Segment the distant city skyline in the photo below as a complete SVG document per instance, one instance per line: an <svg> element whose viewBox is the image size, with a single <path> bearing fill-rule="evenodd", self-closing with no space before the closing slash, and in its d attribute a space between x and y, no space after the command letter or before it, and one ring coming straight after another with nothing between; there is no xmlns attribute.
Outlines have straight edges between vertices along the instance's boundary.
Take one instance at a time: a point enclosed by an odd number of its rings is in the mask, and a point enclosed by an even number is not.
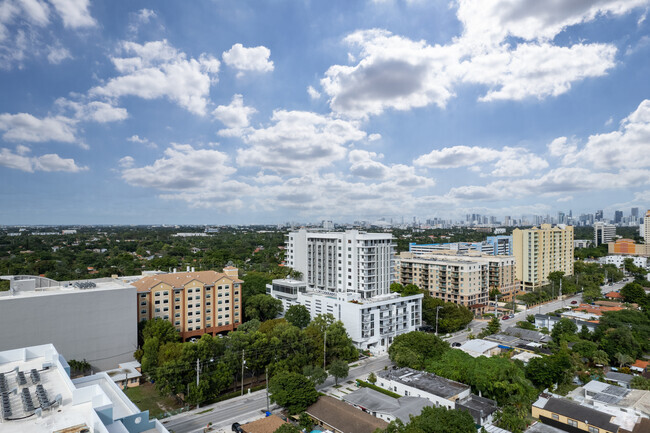
<svg viewBox="0 0 650 433"><path fill-rule="evenodd" d="M379 0L314 2L273 1L114 2L105 0L64 3L45 1L9 2L0 24L0 224L275 224L285 221L375 221L382 217L463 219L467 213L492 216L551 215L572 210L574 217L602 209L607 219L616 219L613 212L650 208L650 40L649 0L582 2L554 2L462 0L445 1Z"/></svg>

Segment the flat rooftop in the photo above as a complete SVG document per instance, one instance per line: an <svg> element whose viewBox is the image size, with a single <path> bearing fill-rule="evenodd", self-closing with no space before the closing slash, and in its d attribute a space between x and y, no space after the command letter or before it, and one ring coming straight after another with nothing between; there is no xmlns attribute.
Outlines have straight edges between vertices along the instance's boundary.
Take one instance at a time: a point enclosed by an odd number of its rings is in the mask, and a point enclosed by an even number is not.
<svg viewBox="0 0 650 433"><path fill-rule="evenodd" d="M450 399L465 391L470 389L470 386L438 376L431 373L419 371L409 368L399 368L380 371L376 374L382 378L400 383L429 393L443 398Z"/></svg>
<svg viewBox="0 0 650 433"><path fill-rule="evenodd" d="M158 421L149 421L147 412L141 412L121 391L105 373L101 373L73 380L69 379L67 363L51 344L47 344L0 352L0 417L0 430L4 433L57 433L62 430L68 433L77 433L90 432L94 433L131 432L137 430L129 429L132 422L138 423L137 431L143 433L169 433ZM103 414L100 419L99 412Z"/></svg>

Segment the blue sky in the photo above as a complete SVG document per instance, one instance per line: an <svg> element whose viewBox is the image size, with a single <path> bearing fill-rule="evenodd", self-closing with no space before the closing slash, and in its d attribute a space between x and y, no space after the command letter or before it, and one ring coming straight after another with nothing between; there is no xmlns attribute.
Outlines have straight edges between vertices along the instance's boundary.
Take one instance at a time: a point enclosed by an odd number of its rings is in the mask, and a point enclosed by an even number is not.
<svg viewBox="0 0 650 433"><path fill-rule="evenodd" d="M238 224L390 218L458 218L468 213L520 216L572 210L574 214L604 209L607 217L616 209L650 208L650 39L649 0L570 0L346 1L272 0L157 1L1 0L0 15L0 224Z"/></svg>

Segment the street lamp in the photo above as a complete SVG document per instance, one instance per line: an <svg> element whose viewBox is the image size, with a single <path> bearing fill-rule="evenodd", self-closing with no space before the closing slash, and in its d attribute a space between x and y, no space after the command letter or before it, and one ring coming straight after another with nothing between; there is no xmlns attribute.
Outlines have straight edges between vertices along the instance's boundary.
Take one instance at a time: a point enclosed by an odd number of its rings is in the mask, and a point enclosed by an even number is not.
<svg viewBox="0 0 650 433"><path fill-rule="evenodd" d="M439 310L443 308L443 306L437 306L436 309L436 326L435 335L438 336L438 314Z"/></svg>

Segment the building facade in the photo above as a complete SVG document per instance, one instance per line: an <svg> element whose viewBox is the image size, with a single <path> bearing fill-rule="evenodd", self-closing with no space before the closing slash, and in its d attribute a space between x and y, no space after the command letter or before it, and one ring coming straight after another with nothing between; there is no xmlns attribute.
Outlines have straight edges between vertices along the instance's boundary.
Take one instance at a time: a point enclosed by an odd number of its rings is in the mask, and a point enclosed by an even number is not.
<svg viewBox="0 0 650 433"><path fill-rule="evenodd" d="M0 292L0 317L6 328L0 340L0 351L45 344L55 344L62 355L68 359L85 360L98 370L112 369L119 363L133 361L133 353L137 348L136 291L135 287L122 281L109 278L82 281L60 282L37 276L9 276L1 278L10 280L10 292Z"/></svg>
<svg viewBox="0 0 650 433"><path fill-rule="evenodd" d="M496 256L476 254L462 254L449 252L445 253L440 252L417 256L409 252L401 252L396 269L396 280L402 284L414 284L434 297L442 299L447 302L452 302L463 305L478 313L483 313L487 307L490 289L498 289L503 295L502 300L508 301L515 295L518 287L515 278L515 261L513 256Z"/></svg>
<svg viewBox="0 0 650 433"><path fill-rule="evenodd" d="M613 241L616 235L616 226L611 224L607 224L602 222L594 223L594 246L598 246L602 244L606 244Z"/></svg>
<svg viewBox="0 0 650 433"><path fill-rule="evenodd" d="M650 256L650 244L636 244L634 240L628 239L618 239L614 242L608 243L608 254L613 255L627 255L646 256Z"/></svg>
<svg viewBox="0 0 650 433"><path fill-rule="evenodd" d="M415 330L422 325L421 306L422 294L404 297L390 292L390 286L394 277L394 246L391 233L366 233L353 230L342 232L315 232L302 229L288 234L286 238L286 264L302 274L301 280L275 280L267 286L267 293L283 302L286 311L291 305L303 305L309 310L311 317L321 314L332 314L337 320L341 320L356 347L376 353L384 352L397 335Z"/></svg>
<svg viewBox="0 0 650 433"><path fill-rule="evenodd" d="M181 338L186 339L200 336L205 333L215 334L235 330L243 320L242 302L242 281L238 277L238 269L233 267L225 267L222 273L211 271L190 271L150 275L132 283L137 289L137 315L138 321L160 318L171 322L180 333Z"/></svg>
<svg viewBox="0 0 650 433"><path fill-rule="evenodd" d="M390 293L390 285L393 280L393 266L394 246L391 233L367 233L351 230L344 232L316 232L303 229L288 234L286 240L286 264L303 275L302 279L311 288L339 294L344 298L347 292L359 293L362 299L369 298Z"/></svg>
<svg viewBox="0 0 650 433"><path fill-rule="evenodd" d="M488 255L512 255L512 236L500 235L496 236L488 236L486 240L481 242L459 242L449 243L419 244L413 243L409 244L409 251L417 255L429 254L442 251L467 252L473 251Z"/></svg>
<svg viewBox="0 0 650 433"><path fill-rule="evenodd" d="M574 250L573 235L573 227L562 225L553 226L549 224L542 224L541 226L528 229L514 229L513 234L513 247L516 264L516 273L515 278L520 282L522 290L529 291L540 287L548 283L548 276L551 272L562 271L566 275L573 275Z"/></svg>

